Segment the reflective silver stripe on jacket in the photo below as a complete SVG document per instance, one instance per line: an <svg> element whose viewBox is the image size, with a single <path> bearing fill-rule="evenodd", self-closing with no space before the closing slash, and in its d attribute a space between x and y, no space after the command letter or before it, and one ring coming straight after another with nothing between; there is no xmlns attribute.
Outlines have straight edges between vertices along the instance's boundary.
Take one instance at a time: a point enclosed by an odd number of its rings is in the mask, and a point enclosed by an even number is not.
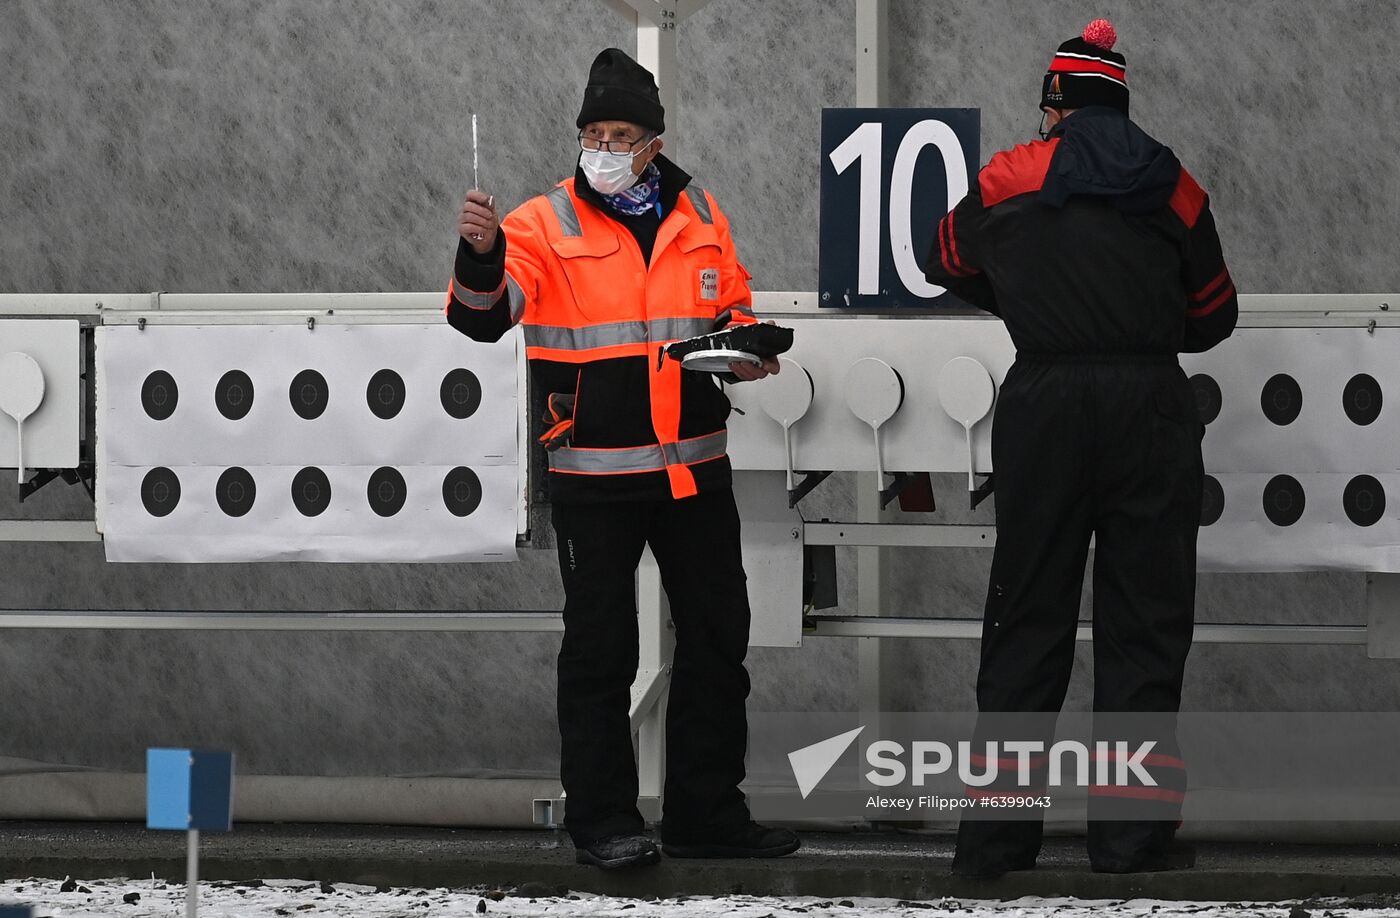
<svg viewBox="0 0 1400 918"><path fill-rule="evenodd" d="M596 449L563 447L550 453L550 468L555 471L600 474L619 474L661 470L668 464L691 464L721 457L725 454L727 443L727 432L720 431L713 434L669 444L615 449Z"/></svg>
<svg viewBox="0 0 1400 918"><path fill-rule="evenodd" d="M557 186L545 194L553 209L561 228L562 235L566 237L575 236L582 236L581 226L567 188L563 186Z"/></svg>
<svg viewBox="0 0 1400 918"><path fill-rule="evenodd" d="M482 310L489 310L499 298L506 285L505 279L495 290L488 292L480 292L471 290L457 281L454 276L452 283L454 296L465 305L473 309Z"/></svg>
<svg viewBox="0 0 1400 918"><path fill-rule="evenodd" d="M517 282L507 272L504 283L506 288L512 326L520 321L524 313L526 301L525 294Z"/></svg>
<svg viewBox="0 0 1400 918"><path fill-rule="evenodd" d="M644 344L681 339L704 334L712 330L713 320L702 318L669 318L646 321L634 321L602 324L577 328L528 323L523 326L527 346L567 350L582 350L628 344Z"/></svg>
<svg viewBox="0 0 1400 918"><path fill-rule="evenodd" d="M685 189L685 193L690 200L702 223L713 224L713 218L708 200L705 193L704 189L694 185L688 185Z"/></svg>

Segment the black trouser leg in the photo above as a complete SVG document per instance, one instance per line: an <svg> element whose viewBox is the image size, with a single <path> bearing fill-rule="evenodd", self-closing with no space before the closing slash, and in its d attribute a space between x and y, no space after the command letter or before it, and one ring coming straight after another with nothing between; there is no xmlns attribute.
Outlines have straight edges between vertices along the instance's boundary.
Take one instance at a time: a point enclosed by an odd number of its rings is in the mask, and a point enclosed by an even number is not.
<svg viewBox="0 0 1400 918"><path fill-rule="evenodd" d="M732 492L727 489L658 505L648 529L647 538L657 561L677 633L666 725L667 759L662 837L676 842L702 837L747 823L750 814L739 786L744 778L747 740L746 701L751 685L744 663L748 644L750 613L740 547L740 523Z"/></svg>
<svg viewBox="0 0 1400 918"><path fill-rule="evenodd" d="M558 661L557 711L561 738L561 781L566 793L565 825L577 846L611 835L642 832L645 824L637 808L638 780L629 719L630 691L638 669L638 627L634 576L645 543L646 503L583 504L553 504L553 520L566 601L563 615L565 630Z"/></svg>
<svg viewBox="0 0 1400 918"><path fill-rule="evenodd" d="M979 712L1057 712L1063 702L1072 669L1081 590L1091 525L1092 479L1084 459L1089 422L1078 399L1055 377L1068 370L1018 365L1010 373L999 397L993 432L993 461L996 472L997 541L985 611L977 689ZM1035 819L1015 820L981 818L987 811L971 808L961 819L953 870L962 873L994 873L1031 865L1040 848L1043 816L1037 808ZM986 718L979 720L978 740L1048 740L1048 736L999 736Z"/></svg>
<svg viewBox="0 0 1400 918"><path fill-rule="evenodd" d="M1185 768L1177 748L1174 726L1193 629L1197 539L1203 476L1199 424L1189 383L1175 367L1122 379L1113 388L1118 397L1099 442L1103 475L1094 567L1094 703L1096 712L1160 712L1161 716L1127 719L1096 716L1096 740L1130 743L1129 749L1148 739L1155 743L1147 769L1158 786L1091 788L1088 848L1091 862L1099 869L1124 870L1164 854L1176 832L1185 784Z"/></svg>

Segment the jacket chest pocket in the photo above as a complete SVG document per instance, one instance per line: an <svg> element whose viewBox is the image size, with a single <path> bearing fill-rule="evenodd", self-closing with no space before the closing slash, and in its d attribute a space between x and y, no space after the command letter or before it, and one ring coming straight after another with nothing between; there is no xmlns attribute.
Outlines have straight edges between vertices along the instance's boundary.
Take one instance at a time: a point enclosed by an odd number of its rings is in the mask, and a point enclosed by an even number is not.
<svg viewBox="0 0 1400 918"><path fill-rule="evenodd" d="M617 235L599 235L567 237L549 243L564 274L578 310L587 318L596 321L622 321L633 318L644 293L645 275L627 266L620 251L621 245Z"/></svg>
<svg viewBox="0 0 1400 918"><path fill-rule="evenodd" d="M676 245L682 256L684 279L689 288L689 295L684 302L715 314L722 308L721 295L722 250L717 232L712 225L701 225L689 227L677 237Z"/></svg>

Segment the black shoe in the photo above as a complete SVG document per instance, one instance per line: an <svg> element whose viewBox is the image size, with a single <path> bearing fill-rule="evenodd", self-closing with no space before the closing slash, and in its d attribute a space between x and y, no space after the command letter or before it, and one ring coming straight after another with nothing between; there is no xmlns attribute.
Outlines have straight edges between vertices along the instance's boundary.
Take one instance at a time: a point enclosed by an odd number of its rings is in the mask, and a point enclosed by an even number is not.
<svg viewBox="0 0 1400 918"><path fill-rule="evenodd" d="M656 864L661 860L657 846L649 837L642 835L613 835L582 845L576 845L576 863L592 865L607 870Z"/></svg>
<svg viewBox="0 0 1400 918"><path fill-rule="evenodd" d="M1093 872L1112 873L1120 873L1159 872L1193 868L1196 862L1196 852L1193 845L1174 841L1166 851L1130 859L1106 861L1102 859L1091 864Z"/></svg>
<svg viewBox="0 0 1400 918"><path fill-rule="evenodd" d="M679 858L769 858L785 856L799 850L801 843L796 834L786 829L766 827L751 821L734 829L707 836L684 836L677 838L674 832L670 841L663 827L662 849L667 856Z"/></svg>

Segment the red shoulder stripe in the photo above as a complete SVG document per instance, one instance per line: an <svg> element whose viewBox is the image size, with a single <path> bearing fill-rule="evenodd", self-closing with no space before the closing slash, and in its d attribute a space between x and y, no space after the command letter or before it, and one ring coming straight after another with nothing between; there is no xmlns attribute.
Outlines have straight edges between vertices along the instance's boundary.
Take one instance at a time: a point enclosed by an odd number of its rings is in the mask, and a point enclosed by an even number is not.
<svg viewBox="0 0 1400 918"><path fill-rule="evenodd" d="M1187 313L1188 317L1194 319L1203 318L1212 314L1236 293L1232 280L1213 300L1199 307L1188 308Z"/></svg>
<svg viewBox="0 0 1400 918"><path fill-rule="evenodd" d="M1038 191L1043 185L1051 160L1059 142L1059 137L1046 141L1037 141L1027 144L1022 144L996 154L980 172L979 181L983 206L989 208L1018 195Z"/></svg>
<svg viewBox="0 0 1400 918"><path fill-rule="evenodd" d="M1177 184L1169 203L1172 208L1188 228L1194 228L1206 201L1206 193L1185 168L1181 168Z"/></svg>
<svg viewBox="0 0 1400 918"><path fill-rule="evenodd" d="M1221 271L1210 281L1197 291L1191 294L1191 298L1198 302L1202 302L1210 298L1220 284L1229 278L1228 267L1222 266Z"/></svg>
<svg viewBox="0 0 1400 918"><path fill-rule="evenodd" d="M937 227L940 256L945 271L950 275L955 275L954 270L949 260L949 250L946 239L946 227L951 211L940 222Z"/></svg>
<svg viewBox="0 0 1400 918"><path fill-rule="evenodd" d="M957 252L955 229L955 211L950 211L947 216L947 240L948 240L952 264L959 273L967 273L963 267L958 257Z"/></svg>

